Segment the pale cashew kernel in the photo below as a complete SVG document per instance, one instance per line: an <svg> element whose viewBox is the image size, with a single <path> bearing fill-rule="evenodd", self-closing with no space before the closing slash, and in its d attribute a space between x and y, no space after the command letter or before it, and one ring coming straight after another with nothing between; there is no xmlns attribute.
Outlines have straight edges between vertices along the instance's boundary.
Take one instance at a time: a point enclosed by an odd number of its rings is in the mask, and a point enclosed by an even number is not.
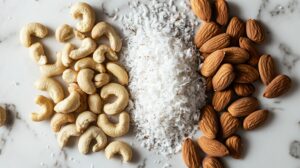
<svg viewBox="0 0 300 168"><path fill-rule="evenodd" d="M67 97L63 100L55 105L54 109L56 112L63 113L69 113L73 112L77 109L79 108L80 104L80 95L78 91L74 89L73 90L73 86L70 86L68 89L70 93L68 97Z"/></svg>
<svg viewBox="0 0 300 168"><path fill-rule="evenodd" d="M49 119L53 114L54 113L53 109L54 105L51 99L48 98L44 96L40 95L35 98L35 103L39 105L41 108L40 112L36 113L36 112L31 113L31 119L34 121L41 121Z"/></svg>
<svg viewBox="0 0 300 168"><path fill-rule="evenodd" d="M37 90L38 89L43 91L47 91L50 96L54 102L55 103L57 103L64 99L64 92L62 87L60 83L56 80L51 78L43 77L41 78L34 83L36 84L34 84Z"/></svg>
<svg viewBox="0 0 300 168"><path fill-rule="evenodd" d="M119 65L115 63L110 62L106 64L106 69L117 78L119 83L122 85L128 85L128 75L125 69Z"/></svg>
<svg viewBox="0 0 300 168"><path fill-rule="evenodd" d="M62 148L66 145L68 141L71 136L79 136L82 134L76 130L76 128L75 124L68 124L70 125L63 126L60 130L57 135L57 140L60 148Z"/></svg>
<svg viewBox="0 0 300 168"><path fill-rule="evenodd" d="M83 91L88 94L92 94L96 92L96 88L93 81L92 82L94 75L94 71L90 69L83 69L79 71L77 78L77 82L82 91Z"/></svg>
<svg viewBox="0 0 300 168"><path fill-rule="evenodd" d="M77 74L79 73L72 69L67 69L63 72L62 77L62 78L65 82L70 84L71 83L77 82Z"/></svg>
<svg viewBox="0 0 300 168"><path fill-rule="evenodd" d="M33 44L32 44L29 49L31 57L33 58L36 63L40 65L44 65L46 64L48 60L47 61L47 57L44 52L44 49L41 43L37 42Z"/></svg>
<svg viewBox="0 0 300 168"><path fill-rule="evenodd" d="M102 99L106 99L110 96L113 95L117 97L115 101L114 102L105 104L103 110L106 114L111 115L113 115L117 114L121 112L125 109L128 104L129 100L129 96L128 92L125 87L119 84L115 83L109 83L102 88L101 91L100 95Z"/></svg>
<svg viewBox="0 0 300 168"><path fill-rule="evenodd" d="M46 77L49 77L61 75L66 68L62 63L62 54L63 53L59 52L57 54L57 59L55 63L54 64L50 64L42 65L40 67L41 74Z"/></svg>
<svg viewBox="0 0 300 168"><path fill-rule="evenodd" d="M101 73L96 75L95 75L94 79L95 83L95 86L98 88L100 88L105 85L109 83L110 82L110 78L109 74L105 73Z"/></svg>
<svg viewBox="0 0 300 168"><path fill-rule="evenodd" d="M73 29L73 32L76 38L80 40L84 40L82 39L86 38L86 35L82 33L75 29Z"/></svg>
<svg viewBox="0 0 300 168"><path fill-rule="evenodd" d="M81 135L79 139L78 146L79 152L83 154L87 154L89 151L89 147L92 140L93 139L94 139L98 142L93 146L92 151L95 152L99 151L105 147L107 143L107 138L106 136L101 129L95 126L91 126Z"/></svg>
<svg viewBox="0 0 300 168"><path fill-rule="evenodd" d="M115 154L120 154L122 156L123 160L123 162L127 162L131 160L132 158L132 153L133 153L131 148L127 143L120 141L112 141L105 149L105 157L106 155L107 159L111 159Z"/></svg>
<svg viewBox="0 0 300 168"><path fill-rule="evenodd" d="M92 69L101 73L106 72L106 70L103 64L96 63L92 58L88 57L87 58L83 58L79 60L75 63L74 68L76 71L80 71L81 69L88 68Z"/></svg>
<svg viewBox="0 0 300 168"><path fill-rule="evenodd" d="M78 49L75 49L70 52L69 57L75 60L77 60L85 57L93 53L95 50L97 46L97 43L96 45L95 41L88 37L88 38L83 39L81 45Z"/></svg>
<svg viewBox="0 0 300 168"><path fill-rule="evenodd" d="M69 56L70 52L75 49L75 46L73 44L69 43L65 44L65 45L62 52L62 63L65 67L69 67L72 63L73 61Z"/></svg>
<svg viewBox="0 0 300 168"><path fill-rule="evenodd" d="M72 38L73 36L73 29L70 25L66 24L62 24L64 25L59 26L56 30L55 34L56 40L60 42L64 42Z"/></svg>
<svg viewBox="0 0 300 168"><path fill-rule="evenodd" d="M100 114L102 110L102 101L100 95L97 93L95 93L88 96L88 103L90 111L96 114Z"/></svg>
<svg viewBox="0 0 300 168"><path fill-rule="evenodd" d="M73 113L66 114L60 113L55 113L55 114L52 118L50 122L51 129L55 132L61 131L60 130L63 125L65 125L69 123L73 123L75 122L75 118Z"/></svg>
<svg viewBox="0 0 300 168"><path fill-rule="evenodd" d="M20 40L24 47L28 47L27 48L31 46L32 42L31 36L34 36L40 38L45 38L48 33L48 28L43 25L39 23L29 23L21 29L20 36Z"/></svg>
<svg viewBox="0 0 300 168"><path fill-rule="evenodd" d="M101 45L94 51L93 55L93 59L98 63L103 63L105 60L105 56L111 61L117 61L118 59L118 57L115 51L114 51L108 46L104 44L102 45Z"/></svg>
<svg viewBox="0 0 300 168"><path fill-rule="evenodd" d="M80 113L77 118L76 121L76 127L77 131L82 132L86 130L91 123L96 122L97 118L97 116L93 113L89 111L85 111L85 112Z"/></svg>
<svg viewBox="0 0 300 168"><path fill-rule="evenodd" d="M6 109L0 106L0 127L4 125L6 121L7 116L6 118L7 115L6 114Z"/></svg>
<svg viewBox="0 0 300 168"><path fill-rule="evenodd" d="M101 114L99 115L97 123L99 127L103 130L105 134L111 137L119 137L124 135L128 133L129 129L130 119L129 114L126 112L121 112L119 116L119 122L116 124L110 122L106 114Z"/></svg>
<svg viewBox="0 0 300 168"><path fill-rule="evenodd" d="M95 13L92 8L89 4L82 2L81 2L74 4L71 8L71 14L74 19L78 19L80 20L77 24L76 28L81 32L89 32L93 27L95 23Z"/></svg>
<svg viewBox="0 0 300 168"><path fill-rule="evenodd" d="M78 86L79 85L75 83L71 83L70 85L69 83L69 89L73 89L77 91L80 95L80 104L79 108L74 112L79 113L80 113L87 110L88 106L87 99L87 94L81 90L82 89Z"/></svg>

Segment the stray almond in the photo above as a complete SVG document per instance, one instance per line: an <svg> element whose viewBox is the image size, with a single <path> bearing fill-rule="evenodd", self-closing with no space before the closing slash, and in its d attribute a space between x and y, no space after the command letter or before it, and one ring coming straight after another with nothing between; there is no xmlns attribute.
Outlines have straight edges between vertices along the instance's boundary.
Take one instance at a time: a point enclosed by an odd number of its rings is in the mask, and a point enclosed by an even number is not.
<svg viewBox="0 0 300 168"><path fill-rule="evenodd" d="M226 140L225 144L229 150L231 156L236 159L240 159L242 154L242 141L240 136L235 135L230 137Z"/></svg>
<svg viewBox="0 0 300 168"><path fill-rule="evenodd" d="M253 19L249 19L246 23L246 33L248 38L257 43L262 43L264 41L265 37L265 33L263 28L259 22L257 20Z"/></svg>
<svg viewBox="0 0 300 168"><path fill-rule="evenodd" d="M217 140L207 138L203 136L198 139L198 143L200 147L203 151L205 153L210 156L215 157L221 157L225 156L229 154L229 152L226 146Z"/></svg>
<svg viewBox="0 0 300 168"><path fill-rule="evenodd" d="M288 91L290 89L291 85L291 80L288 76L284 75L280 74L282 75L279 75L272 80L266 88L264 92L263 96L267 98L274 98L282 95Z"/></svg>
<svg viewBox="0 0 300 168"><path fill-rule="evenodd" d="M206 156L203 160L202 167L205 168L223 168L223 166L221 162L221 161L216 158L208 156Z"/></svg>
<svg viewBox="0 0 300 168"><path fill-rule="evenodd" d="M237 74L235 80L236 83L250 83L254 82L259 79L259 74L257 70L252 66L245 64L239 64L235 66L235 69Z"/></svg>
<svg viewBox="0 0 300 168"><path fill-rule="evenodd" d="M222 49L230 45L230 36L228 34L224 33L220 34L210 39L201 46L200 51L200 52L207 53L211 53L217 50Z"/></svg>
<svg viewBox="0 0 300 168"><path fill-rule="evenodd" d="M253 94L255 92L255 88L253 84L250 83L246 84L248 83L243 84L245 83L235 83L233 87L236 94L237 95L243 97L249 96Z"/></svg>
<svg viewBox="0 0 300 168"><path fill-rule="evenodd" d="M257 109L259 103L257 99L253 97L242 97L244 98L240 98L232 103L228 108L228 111L232 116L237 117L243 117L248 115Z"/></svg>
<svg viewBox="0 0 300 168"><path fill-rule="evenodd" d="M221 30L217 24L213 22L203 22L200 27L196 33L194 38L194 42L197 47L199 48L207 41L213 37L221 33Z"/></svg>
<svg viewBox="0 0 300 168"><path fill-rule="evenodd" d="M271 56L264 54L266 55L262 55L259 60L258 67L259 72L262 83L267 86L274 78L276 73L275 72L275 68L273 60Z"/></svg>
<svg viewBox="0 0 300 168"><path fill-rule="evenodd" d="M237 47L231 47L222 49L225 53L225 55L224 62L229 63L235 64L239 64L247 62L249 58L249 56L248 52L244 49Z"/></svg>
<svg viewBox="0 0 300 168"><path fill-rule="evenodd" d="M201 67L201 74L206 77L208 77L213 76L218 69L222 62L224 58L225 54L222 50L217 50L209 55L204 61Z"/></svg>
<svg viewBox="0 0 300 168"><path fill-rule="evenodd" d="M198 124L199 128L206 137L212 139L216 138L216 136L218 132L218 124L217 117L216 113L211 105L205 105L201 110L201 114L200 119Z"/></svg>
<svg viewBox="0 0 300 168"><path fill-rule="evenodd" d="M217 0L215 1L216 15L216 22L221 25L223 26L226 25L229 19L229 14L227 2L224 0Z"/></svg>
<svg viewBox="0 0 300 168"><path fill-rule="evenodd" d="M201 159L199 153L197 152L197 148L193 141L191 139L187 138L188 139L184 140L182 148L182 157L184 161L187 166L187 167L192 168L199 168L201 165Z"/></svg>
<svg viewBox="0 0 300 168"><path fill-rule="evenodd" d="M257 110L246 117L243 122L243 128L246 130L251 130L256 128L262 125L267 119L268 115L268 111L266 110Z"/></svg>
<svg viewBox="0 0 300 168"><path fill-rule="evenodd" d="M223 64L219 69L215 75L213 76L212 80L212 84L215 91L221 91L225 89L231 84L235 77L235 75L233 67L231 64Z"/></svg>
<svg viewBox="0 0 300 168"><path fill-rule="evenodd" d="M220 112L221 111L229 104L232 99L234 95L233 91L231 90L233 89L228 89L226 90L214 92L214 94L212 98L212 104L215 110Z"/></svg>
<svg viewBox="0 0 300 168"><path fill-rule="evenodd" d="M230 35L233 39L233 45L238 44L239 40L240 37L244 36L245 32L245 23L242 21L237 17L233 17L230 21L226 30L226 33Z"/></svg>
<svg viewBox="0 0 300 168"><path fill-rule="evenodd" d="M200 19L205 21L208 22L211 20L211 15L212 13L210 4L208 0L191 0L190 3L191 1L191 6L192 10L196 16Z"/></svg>
<svg viewBox="0 0 300 168"><path fill-rule="evenodd" d="M260 56L257 50L254 46L254 45L251 40L245 37L240 37L239 42L239 46L244 49L247 50L250 56L250 58L248 62L250 65L255 66L257 65L260 58Z"/></svg>
<svg viewBox="0 0 300 168"><path fill-rule="evenodd" d="M222 133L223 138L226 138L234 134L238 129L240 125L240 123L238 119L234 117L229 113L227 112L223 112L225 113L222 113L220 117L220 121Z"/></svg>

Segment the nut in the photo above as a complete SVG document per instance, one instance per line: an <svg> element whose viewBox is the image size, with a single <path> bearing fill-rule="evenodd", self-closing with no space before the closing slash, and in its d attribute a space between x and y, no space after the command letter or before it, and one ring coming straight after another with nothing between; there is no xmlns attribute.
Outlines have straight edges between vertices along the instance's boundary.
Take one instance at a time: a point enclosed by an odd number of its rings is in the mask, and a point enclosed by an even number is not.
<svg viewBox="0 0 300 168"><path fill-rule="evenodd" d="M103 64L96 63L92 58L88 57L87 58L83 58L79 60L75 63L74 68L77 71L81 71L79 70L87 68L92 69L101 73L107 72L106 71L106 70Z"/></svg>
<svg viewBox="0 0 300 168"><path fill-rule="evenodd" d="M80 113L77 118L76 121L76 129L78 132L82 132L86 130L88 127L88 126L97 121L97 116L93 113L89 111L85 111L85 112Z"/></svg>
<svg viewBox="0 0 300 168"><path fill-rule="evenodd" d="M94 79L95 83L95 86L98 88L100 88L105 85L109 83L110 81L110 76L106 73L102 73L95 75Z"/></svg>
<svg viewBox="0 0 300 168"><path fill-rule="evenodd" d="M245 84L235 83L233 86L234 90L237 95L242 97L251 96L255 91L256 90L253 84Z"/></svg>
<svg viewBox="0 0 300 168"><path fill-rule="evenodd" d="M82 90L83 91L88 94L92 94L96 92L96 88L93 81L92 81L94 77L94 71L90 69L84 69L80 70L77 76L77 81L79 86Z"/></svg>
<svg viewBox="0 0 300 168"><path fill-rule="evenodd" d="M63 126L60 130L57 135L57 140L60 148L62 148L66 145L68 141L71 136L80 136L80 132L77 131L76 128L75 124L68 124L70 125Z"/></svg>
<svg viewBox="0 0 300 168"><path fill-rule="evenodd" d="M222 133L223 138L226 138L230 136L235 133L238 129L240 125L240 123L238 119L234 117L229 113L227 112L223 112L220 117L220 122Z"/></svg>
<svg viewBox="0 0 300 168"><path fill-rule="evenodd" d="M239 42L240 49L241 48L246 49L250 56L250 58L248 62L250 65L255 66L257 65L260 58L260 56L257 50L254 46L254 45L251 40L245 37L240 37Z"/></svg>
<svg viewBox="0 0 300 168"><path fill-rule="evenodd" d="M76 60L86 57L94 52L97 46L97 45L94 40L88 37L84 39L83 39L80 47L71 51L69 55L69 57L75 60Z"/></svg>
<svg viewBox="0 0 300 168"><path fill-rule="evenodd" d="M34 37L42 38L46 37L48 33L48 28L43 25L39 23L29 23L21 29L20 36L20 40L24 47L28 47L27 48L31 46L32 42L31 36L36 36Z"/></svg>
<svg viewBox="0 0 300 168"><path fill-rule="evenodd" d="M266 121L268 117L268 113L270 113L266 110L257 110L246 117L243 122L243 128L246 130L252 130L260 126Z"/></svg>
<svg viewBox="0 0 300 168"><path fill-rule="evenodd" d="M119 65L115 63L111 62L110 62L106 64L106 68L108 72L109 72L117 78L119 83L122 85L128 85L128 82L129 78L127 73L125 69Z"/></svg>
<svg viewBox="0 0 300 168"><path fill-rule="evenodd" d="M227 23L229 19L229 11L227 3L225 0L216 0L214 4L215 4L216 20L217 23L223 26L225 26Z"/></svg>
<svg viewBox="0 0 300 168"><path fill-rule="evenodd" d="M207 53L211 53L217 50L222 49L229 46L230 44L230 36L228 34L224 33L217 35L207 41L201 46L200 51L200 52Z"/></svg>
<svg viewBox="0 0 300 168"><path fill-rule="evenodd" d="M192 10L196 16L200 19L205 21L208 22L212 19L211 18L212 13L210 4L208 0L191 0L190 2Z"/></svg>
<svg viewBox="0 0 300 168"><path fill-rule="evenodd" d="M55 34L56 40L60 42L64 42L72 38L73 36L73 29L70 25L64 24L60 26L56 29Z"/></svg>
<svg viewBox="0 0 300 168"><path fill-rule="evenodd" d="M61 60L63 65L66 67L70 67L70 65L71 65L73 61L69 56L70 52L75 49L75 46L74 45L70 43L66 43L63 49L62 54L62 60Z"/></svg>
<svg viewBox="0 0 300 168"><path fill-rule="evenodd" d="M206 77L208 77L213 76L218 69L222 62L224 58L225 54L226 53L221 50L217 50L208 56L204 61L201 67L201 74Z"/></svg>
<svg viewBox="0 0 300 168"><path fill-rule="evenodd" d="M259 74L257 70L257 69L252 66L245 64L239 64L235 66L236 73L236 77L234 81L234 82L239 83L252 83L259 79Z"/></svg>
<svg viewBox="0 0 300 168"><path fill-rule="evenodd" d="M72 69L67 69L63 72L62 77L62 78L66 83L70 84L71 83L77 82L77 77L78 73Z"/></svg>
<svg viewBox="0 0 300 168"><path fill-rule="evenodd" d="M123 112L119 114L119 119L118 123L115 124L110 122L106 114L101 114L99 115L97 123L99 127L103 130L105 134L111 137L119 137L124 135L128 133L130 124L130 118L128 113L127 112Z"/></svg>
<svg viewBox="0 0 300 168"><path fill-rule="evenodd" d="M236 159L240 159L242 154L242 144L241 137L236 135L229 137L226 141L225 143L227 147L229 150L231 156Z"/></svg>
<svg viewBox="0 0 300 168"><path fill-rule="evenodd" d="M62 54L63 53L59 52L57 54L57 59L55 63L54 64L50 64L42 65L40 67L41 74L45 77L51 77L61 75L66 68L62 63Z"/></svg>
<svg viewBox="0 0 300 168"><path fill-rule="evenodd" d="M282 95L288 91L290 89L291 85L291 80L288 76L280 74L281 75L276 76L269 84L265 89L263 96L267 98L274 98Z"/></svg>
<svg viewBox="0 0 300 168"><path fill-rule="evenodd" d="M228 90L218 91L214 92L212 99L212 104L214 109L219 112L223 110L228 105L232 99L234 95L233 91L231 90L233 89L226 89Z"/></svg>
<svg viewBox="0 0 300 168"><path fill-rule="evenodd" d="M248 115L257 109L259 103L257 99L253 97L242 97L244 98L240 98L232 103L228 108L229 113L233 116L236 117L243 117Z"/></svg>
<svg viewBox="0 0 300 168"><path fill-rule="evenodd" d="M239 64L247 62L249 60L249 56L248 52L244 49L237 47L231 47L222 49L225 53L225 55L224 62L234 64Z"/></svg>
<svg viewBox="0 0 300 168"><path fill-rule="evenodd" d="M199 48L206 42L213 37L221 33L222 32L218 25L216 23L212 22L203 22L200 27L197 31L195 35L194 41L195 45Z"/></svg>
<svg viewBox="0 0 300 168"><path fill-rule="evenodd" d="M224 167L220 161L221 160L219 160L216 158L208 156L206 156L203 160L202 167L205 168L224 168Z"/></svg>
<svg viewBox="0 0 300 168"><path fill-rule="evenodd" d="M74 114L71 113L67 114L59 113L55 113L51 120L50 124L53 132L57 132L60 131L60 130L62 126L67 124L70 123L74 123L75 121L75 119Z"/></svg>
<svg viewBox="0 0 300 168"><path fill-rule="evenodd" d="M4 125L6 121L7 118L6 109L4 109L4 108L0 106L0 127Z"/></svg>
<svg viewBox="0 0 300 168"><path fill-rule="evenodd" d="M257 43L261 43L263 42L265 38L265 34L264 30L262 26L257 20L253 19L249 19L248 21L247 19L246 25L246 29L247 37L253 41Z"/></svg>
<svg viewBox="0 0 300 168"><path fill-rule="evenodd" d="M57 80L50 78L43 77L41 78L34 83L36 84L34 84L37 90L38 89L43 91L47 91L50 96L54 102L55 103L57 103L64 99L64 93L63 89L61 85Z"/></svg>
<svg viewBox="0 0 300 168"><path fill-rule="evenodd" d="M77 109L79 108L80 104L80 95L78 91L71 86L71 87L68 88L69 93L70 93L68 97L66 97L66 98L55 105L54 110L59 113L69 113L73 112Z"/></svg>
<svg viewBox="0 0 300 168"><path fill-rule="evenodd" d="M97 93L93 93L95 94L88 95L88 102L89 110L94 113L96 114L100 114L102 111L103 103L101 98L99 94Z"/></svg>
<svg viewBox="0 0 300 168"><path fill-rule="evenodd" d="M276 76L275 67L272 57L270 55L266 55L266 54L260 57L258 64L258 68L260 77L263 84L267 86L275 77Z"/></svg>
<svg viewBox="0 0 300 168"><path fill-rule="evenodd" d="M78 142L78 146L79 152L83 154L87 154L89 151L89 147L92 140L94 139L98 142L93 146L92 151L95 152L99 151L105 147L107 143L107 138L106 136L101 129L95 126L91 126L81 135Z"/></svg>
<svg viewBox="0 0 300 168"><path fill-rule="evenodd" d="M223 157L229 154L227 147L217 140L207 138L203 136L198 139L198 143L200 147L203 151L205 153L210 156L215 157Z"/></svg>
<svg viewBox="0 0 300 168"><path fill-rule="evenodd" d="M120 141L112 141L105 149L105 156L109 159L115 155L116 154L120 154L122 156L123 160L123 162L127 162L131 160L132 158L132 153L133 153L131 148L127 143Z"/></svg>
<svg viewBox="0 0 300 168"><path fill-rule="evenodd" d="M104 44L101 45L94 51L93 56L94 61L98 63L103 63L105 61L105 57L106 57L111 61L117 61L118 59L118 57L115 51L113 50L108 46Z"/></svg>
<svg viewBox="0 0 300 168"><path fill-rule="evenodd" d="M184 140L182 147L182 157L187 167L192 168L199 168L201 165L201 159L199 153L197 149L197 147L194 143L190 138L188 138Z"/></svg>
<svg viewBox="0 0 300 168"><path fill-rule="evenodd" d="M79 2L75 4L71 7L71 14L74 19L78 19L81 20L77 23L76 28L81 32L87 32L91 31L95 23L95 13L90 5L86 3L82 2Z"/></svg>
<svg viewBox="0 0 300 168"><path fill-rule="evenodd" d="M237 17L233 17L230 21L227 27L226 32L226 33L232 37L232 43L234 44L238 44L239 40L239 38L245 35L245 27L246 27L244 22L242 21Z"/></svg>
<svg viewBox="0 0 300 168"><path fill-rule="evenodd" d="M46 54L45 56L43 45L41 43L37 42L33 44L29 47L30 54L34 61L39 65L44 65L46 64L48 60Z"/></svg>
<svg viewBox="0 0 300 168"><path fill-rule="evenodd" d="M31 113L31 119L34 121L41 121L49 119L52 115L53 115L54 111L53 109L54 105L51 99L48 98L44 96L40 95L35 98L35 103L42 107L41 108L40 112L36 113L36 112Z"/></svg>
<svg viewBox="0 0 300 168"><path fill-rule="evenodd" d="M212 139L216 138L218 131L218 124L217 117L216 113L211 105L205 105L201 110L201 114L200 119L198 123L199 128L206 137Z"/></svg>
<svg viewBox="0 0 300 168"><path fill-rule="evenodd" d="M235 75L233 67L231 64L223 64L216 73L213 77L212 80L212 84L215 91L221 91L227 88L233 81L235 77Z"/></svg>

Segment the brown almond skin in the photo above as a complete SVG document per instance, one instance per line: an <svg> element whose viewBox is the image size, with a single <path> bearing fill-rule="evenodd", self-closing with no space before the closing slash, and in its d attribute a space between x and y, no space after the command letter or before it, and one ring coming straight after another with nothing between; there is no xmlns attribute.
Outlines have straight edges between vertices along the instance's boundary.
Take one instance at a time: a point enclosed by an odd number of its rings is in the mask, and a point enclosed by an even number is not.
<svg viewBox="0 0 300 168"><path fill-rule="evenodd" d="M237 117L243 117L248 115L256 110L259 104L258 100L256 98L252 97L242 97L244 98L240 98L232 103L228 108L228 111L232 116Z"/></svg>
<svg viewBox="0 0 300 168"><path fill-rule="evenodd" d="M276 76L276 72L274 62L271 56L266 54L265 54L261 56L258 63L258 68L261 80L263 84L267 86L275 77Z"/></svg>
<svg viewBox="0 0 300 168"><path fill-rule="evenodd" d="M190 1L192 10L196 16L200 19L204 21L209 22L211 19L212 12L210 4L208 0L192 0Z"/></svg>
<svg viewBox="0 0 300 168"><path fill-rule="evenodd" d="M243 97L249 96L253 94L254 93L256 89L255 89L254 85L249 83L250 84L235 83L233 86L234 90L236 94L237 95Z"/></svg>
<svg viewBox="0 0 300 168"><path fill-rule="evenodd" d="M226 30L227 31L225 32L231 36L233 40L232 41L233 45L234 45L238 44L239 40L239 38L245 35L245 27L246 27L244 22L237 17L232 17L230 21Z"/></svg>
<svg viewBox="0 0 300 168"><path fill-rule="evenodd" d="M222 163L219 159L213 157L207 156L203 159L202 166L204 168L224 168L223 164Z"/></svg>
<svg viewBox="0 0 300 168"><path fill-rule="evenodd" d="M197 31L194 38L194 42L197 47L198 48L199 48L207 41L213 37L221 33L222 32L220 28L216 23L212 22L203 22L200 27Z"/></svg>
<svg viewBox="0 0 300 168"><path fill-rule="evenodd" d="M199 153L197 149L197 147L194 143L190 138L186 138L188 139L184 140L182 148L182 157L184 161L187 166L187 167L192 168L199 168L201 165L201 159Z"/></svg>
<svg viewBox="0 0 300 168"><path fill-rule="evenodd" d="M246 49L250 56L250 58L248 62L249 64L253 66L257 66L258 62L259 62L260 56L257 50L254 46L253 42L249 39L245 37L240 37L239 42L240 49L241 48Z"/></svg>
<svg viewBox="0 0 300 168"><path fill-rule="evenodd" d="M232 89L226 89L226 90L214 92L212 99L212 104L214 109L219 112L225 109L225 107L229 104L232 99L234 95L234 93Z"/></svg>
<svg viewBox="0 0 300 168"><path fill-rule="evenodd" d="M247 19L246 26L246 33L248 38L257 43L261 43L263 42L265 38L265 34L264 30L262 26L257 20L253 19L249 19L248 21Z"/></svg>
<svg viewBox="0 0 300 168"><path fill-rule="evenodd" d="M234 134L238 129L240 125L240 123L238 119L239 118L233 117L229 112L225 112L221 114L220 118L220 122L222 133L223 138L226 138Z"/></svg>
<svg viewBox="0 0 300 168"><path fill-rule="evenodd" d="M229 152L226 146L217 140L207 138L204 136L203 136L198 139L198 143L203 152L210 156L215 157L223 157L229 154Z"/></svg>
<svg viewBox="0 0 300 168"><path fill-rule="evenodd" d="M263 96L267 98L274 98L282 95L287 92L290 88L292 83L290 78L288 76L280 74L281 75L276 76L269 84L265 89Z"/></svg>
<svg viewBox="0 0 300 168"><path fill-rule="evenodd" d="M201 114L200 119L198 123L199 128L206 137L212 139L216 138L216 136L218 132L218 122L217 115L215 111L211 105L205 105L201 110Z"/></svg>
<svg viewBox="0 0 300 168"><path fill-rule="evenodd" d="M216 17L216 22L221 25L224 26L228 23L229 18L229 14L228 5L226 1L224 0L216 0L215 3L215 7L216 11L215 9Z"/></svg>
<svg viewBox="0 0 300 168"><path fill-rule="evenodd" d="M236 77L234 81L234 82L239 83L252 83L259 79L259 74L257 70L257 69L252 66L245 64L239 64L235 66L236 73Z"/></svg>
<svg viewBox="0 0 300 168"><path fill-rule="evenodd" d="M221 50L217 50L209 55L204 61L201 67L201 74L206 77L210 77L214 75L218 69L222 62L225 56L225 53Z"/></svg>
<svg viewBox="0 0 300 168"><path fill-rule="evenodd" d="M242 141L240 136L236 135L229 137L226 141L225 143L227 147L229 150L231 156L236 159L240 159L241 158L243 149L242 148Z"/></svg>
<svg viewBox="0 0 300 168"><path fill-rule="evenodd" d="M219 69L215 75L213 76L212 81L213 89L216 91L221 91L227 88L233 81L235 77L235 75L233 67L231 64L223 64Z"/></svg>
<svg viewBox="0 0 300 168"><path fill-rule="evenodd" d="M268 117L268 113L270 113L266 110L257 110L246 117L243 122L243 128L246 130L252 130L260 126L266 121Z"/></svg>
<svg viewBox="0 0 300 168"><path fill-rule="evenodd" d="M238 64L244 63L248 61L249 60L249 56L248 52L244 49L237 47L231 47L222 49L225 53L224 63L225 61L225 63Z"/></svg>
<svg viewBox="0 0 300 168"><path fill-rule="evenodd" d="M206 91L208 92L213 90L212 82L212 78L210 77L208 78L206 78Z"/></svg>
<svg viewBox="0 0 300 168"><path fill-rule="evenodd" d="M223 33L221 34L220 34L210 39L201 46L200 51L200 52L205 53L211 53L217 50L222 49L229 46L230 44L230 36L228 34L224 33Z"/></svg>

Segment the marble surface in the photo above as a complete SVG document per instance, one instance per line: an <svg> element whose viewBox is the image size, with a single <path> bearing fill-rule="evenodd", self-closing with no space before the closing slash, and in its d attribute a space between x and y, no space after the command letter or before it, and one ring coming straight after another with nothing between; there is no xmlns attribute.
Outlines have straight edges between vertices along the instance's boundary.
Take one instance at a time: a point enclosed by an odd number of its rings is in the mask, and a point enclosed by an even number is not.
<svg viewBox="0 0 300 168"><path fill-rule="evenodd" d="M6 126L0 128L0 168L16 168L20 167L27 168L47 167L51 168L84 167L125 167L154 168L163 167L166 163L175 168L184 167L180 154L171 158L165 158L143 149L139 146L139 142L134 141L134 135L130 135L123 138L134 146L134 158L132 163L124 164L117 159L107 160L102 152L86 155L79 154L75 142L63 150L59 149L54 135L50 130L48 122L34 123L28 117L31 112L38 109L33 100L39 92L33 88L33 83L39 76L39 69L30 58L27 49L22 47L19 42L19 31L24 24L34 21L41 22L48 26L53 30L62 23L67 23L74 25L75 21L69 16L69 6L76 1L58 0L0 0L0 82L0 100L9 110L9 120ZM299 90L300 68L299 62L300 56L300 19L300 0L229 0L231 15L240 15L242 19L254 18L262 21L268 33L267 42L259 49L263 53L268 53L275 57L280 72L290 75L294 82L293 87L288 95L275 99L267 100L260 97L262 107L270 109L271 114L266 125L255 131L241 133L245 140L246 148L244 158L238 161L227 157L224 161L228 167L253 168L271 167L276 168L300 168L300 117L299 104L300 94ZM127 6L127 0L111 0L107 1L95 0L89 1L96 10L98 18L109 20L117 26L122 27L115 19L114 12L118 8L123 14ZM53 38L48 38L45 43L50 53L61 48L63 44L57 44ZM261 95L263 90L258 90L257 95Z"/></svg>

